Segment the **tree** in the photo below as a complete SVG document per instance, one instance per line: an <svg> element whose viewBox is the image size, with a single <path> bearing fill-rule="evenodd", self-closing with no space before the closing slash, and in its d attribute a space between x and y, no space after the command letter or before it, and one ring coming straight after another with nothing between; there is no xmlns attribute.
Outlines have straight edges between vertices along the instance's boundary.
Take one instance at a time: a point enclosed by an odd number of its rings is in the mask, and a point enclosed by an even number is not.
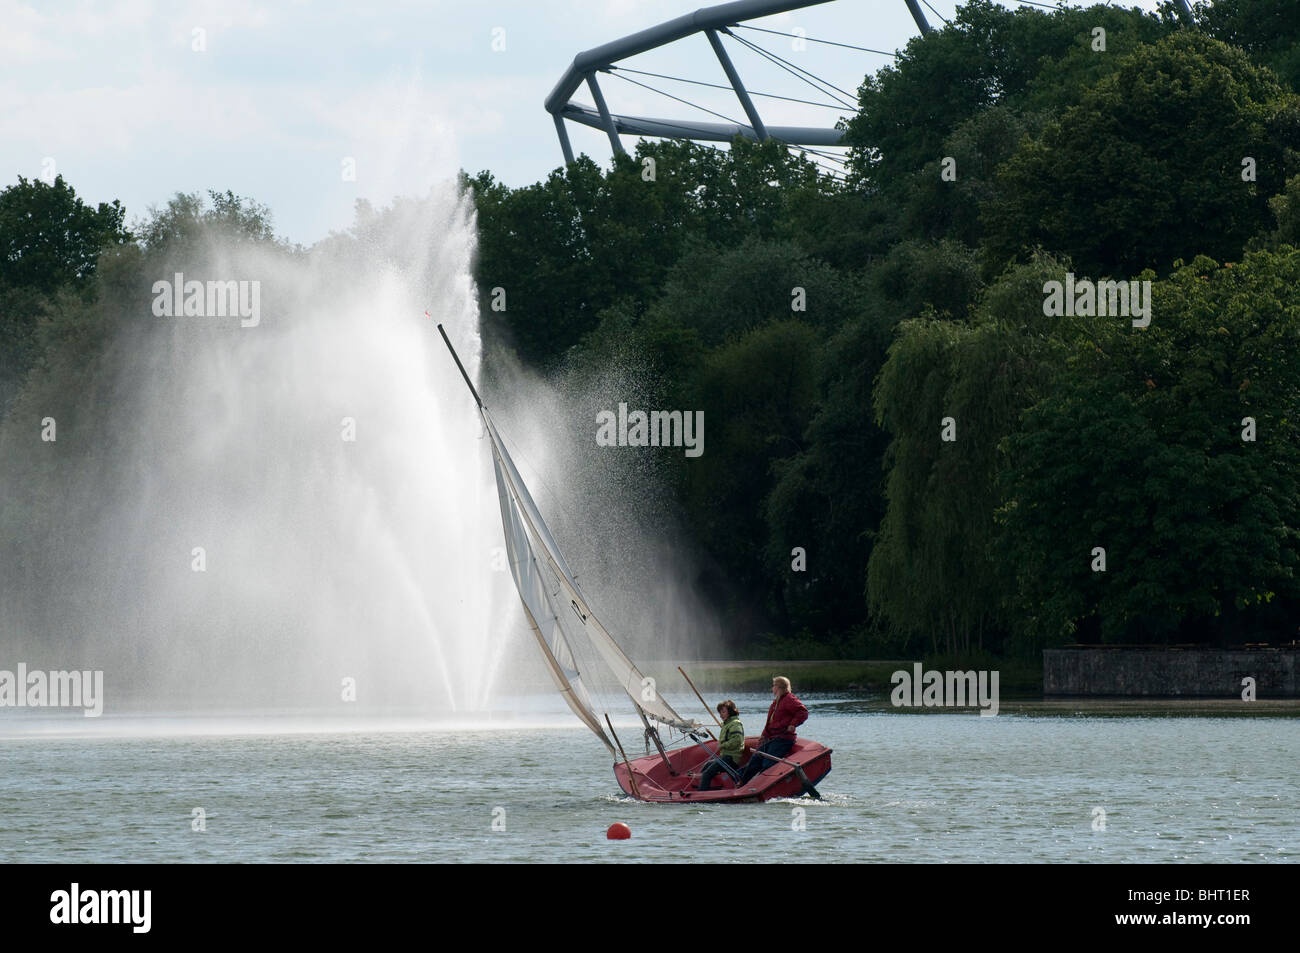
<svg viewBox="0 0 1300 953"><path fill-rule="evenodd" d="M0 285L34 289L47 295L64 286L75 284L88 288L102 247L128 242L132 237L123 225L125 211L118 200L92 208L83 203L59 175L52 185L19 177L18 184L0 191Z"/></svg>
<svg viewBox="0 0 1300 953"><path fill-rule="evenodd" d="M1122 50L1131 36L1154 39L1171 28L1137 10L1116 9L1100 5L1047 11L1025 7L1012 10L987 0L973 0L958 9L952 24L912 39L895 63L866 78L859 91L859 112L845 124L846 140L852 147L850 166L854 181L872 189L888 189L944 155L943 141L961 124L992 105L1019 105L1045 64L1061 59L1073 49L1088 50L1093 28L1105 27L1108 40ZM1110 61L1093 59L1085 62L1088 69L1104 70Z"/></svg>
<svg viewBox="0 0 1300 953"><path fill-rule="evenodd" d="M928 308L947 316L964 319L982 287L976 257L972 250L954 241L946 240L930 243L910 239L895 246L888 255L871 273L873 283L890 306L896 320L914 317Z"/></svg>
<svg viewBox="0 0 1300 953"><path fill-rule="evenodd" d="M707 353L684 406L704 412L705 431L703 455L684 464L682 482L684 515L717 567L702 582L725 607L736 629L750 634L770 627L782 630L787 624L780 583L790 564L775 567L766 559L763 504L774 481L773 463L803 450L802 439L815 406L817 335L811 327L793 319L767 323Z"/></svg>
<svg viewBox="0 0 1300 953"><path fill-rule="evenodd" d="M1300 7L1291 0L1216 0L1212 3L1197 3L1195 13L1198 28L1211 37L1242 49L1257 63L1270 68L1295 91L1300 92Z"/></svg>
<svg viewBox="0 0 1300 953"><path fill-rule="evenodd" d="M150 218L138 226L139 237L146 250L154 254L165 251L176 254L192 251L198 243L215 235L238 242L276 242L270 209L248 197L235 196L229 189L224 194L210 189L206 200L198 193L177 193L163 208L150 207Z"/></svg>
<svg viewBox="0 0 1300 953"><path fill-rule="evenodd" d="M1300 145L1300 128L1290 121L1290 102L1270 73L1251 64L1240 51L1193 33L1182 32L1132 54L1035 140L1026 143L1004 166L998 182L998 197L985 205L989 267L994 270L1038 245L1069 258L1082 273L1128 278L1147 267L1166 272L1176 260L1203 252L1222 259L1237 257L1246 241L1269 220L1267 198L1281 190L1288 173L1288 150ZM1243 158L1252 158L1257 182L1243 179Z"/></svg>
<svg viewBox="0 0 1300 953"><path fill-rule="evenodd" d="M874 293L863 300L860 313L819 345L816 371L820 400L803 436L803 450L773 462L774 483L763 505L767 532L766 563L781 590L793 628L808 631L821 641L848 635L868 618L862 583L876 530L883 515L883 458L888 439L869 411L872 385L883 364L896 321L889 305ZM797 546L805 552L806 564L801 571L792 571L793 551Z"/></svg>
<svg viewBox="0 0 1300 953"><path fill-rule="evenodd" d="M48 307L48 299L35 288L0 284L0 419L9 402L20 388L23 379L39 357L40 347L37 330Z"/></svg>
<svg viewBox="0 0 1300 953"><path fill-rule="evenodd" d="M804 195L818 180L818 169L804 157L794 156L779 142L754 143L738 137L727 151L681 142L640 143L634 157L618 155L605 173L585 155L540 183L512 191L484 173L468 182L474 190L480 237L476 276L480 289L504 288L506 310L483 309L484 326L517 348L523 359L536 365L550 365L596 327L604 310L618 304L640 315L654 299L668 271L688 249L702 243L733 248L750 238L769 240L790 229L792 195Z"/></svg>
<svg viewBox="0 0 1300 953"><path fill-rule="evenodd" d="M1275 252L1254 252L1236 267L1198 258L1155 286L1152 324L1140 331L1112 319L1094 319L1091 339L1078 339L1067 371L1052 394L1036 404L1006 442L1003 558L1016 575L1016 605L1040 645L1092 628L1106 641L1209 641L1258 637L1258 623L1274 601L1297 606L1300 556L1300 434L1300 250L1287 246ZM1105 572L1098 571L1095 549L1105 549Z"/></svg>
<svg viewBox="0 0 1300 953"><path fill-rule="evenodd" d="M974 249L983 239L983 227L980 210L982 204L996 197L996 174L999 166L1014 155L1025 137L1036 135L1047 122L1046 113L1023 113L1008 106L995 105L962 122L945 140L941 149L942 158L937 156L914 174L903 199L902 234L933 240L945 238L962 242ZM949 158L956 177L947 179L942 176Z"/></svg>
<svg viewBox="0 0 1300 953"><path fill-rule="evenodd" d="M1274 246L1281 243L1300 246L1300 174L1287 180L1285 191L1269 200L1269 206L1279 226L1274 232L1261 236L1261 240Z"/></svg>
<svg viewBox="0 0 1300 953"><path fill-rule="evenodd" d="M885 466L885 512L865 576L870 606L896 631L908 637L929 639L932 652L998 648L1007 621L1001 596L1003 574L991 550L995 514L1001 501L998 479L1002 463L998 448L1002 438L1016 429L1021 412L1034 404L1056 372L1061 345L1054 326L1041 312L1041 282L1060 271L1060 263L1044 258L1012 270L987 290L969 321L937 320L933 314L902 322L876 383L874 402L877 422L890 436Z"/></svg>
<svg viewBox="0 0 1300 953"><path fill-rule="evenodd" d="M92 208L81 201L60 175L52 185L19 177L17 184L0 191L0 410L6 407L40 354L39 325L49 306L49 298L64 289L74 292L82 302L94 294L96 269L102 249L120 246L132 238L123 225L125 211L118 200Z"/></svg>

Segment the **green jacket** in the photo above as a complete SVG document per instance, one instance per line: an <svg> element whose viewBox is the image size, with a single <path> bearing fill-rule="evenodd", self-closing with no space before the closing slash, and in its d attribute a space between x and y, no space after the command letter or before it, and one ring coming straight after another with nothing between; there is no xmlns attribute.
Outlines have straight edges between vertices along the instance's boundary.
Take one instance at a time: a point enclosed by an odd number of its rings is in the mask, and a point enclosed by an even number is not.
<svg viewBox="0 0 1300 953"><path fill-rule="evenodd" d="M722 757L730 757L738 763L744 750L745 738L743 726L738 715L732 715L722 724L719 735L719 747L718 754Z"/></svg>

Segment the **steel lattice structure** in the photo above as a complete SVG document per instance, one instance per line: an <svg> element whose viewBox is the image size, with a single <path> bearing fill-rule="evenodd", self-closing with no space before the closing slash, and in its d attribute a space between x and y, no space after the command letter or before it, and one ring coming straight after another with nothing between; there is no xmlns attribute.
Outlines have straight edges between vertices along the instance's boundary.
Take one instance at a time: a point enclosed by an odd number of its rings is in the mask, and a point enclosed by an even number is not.
<svg viewBox="0 0 1300 953"><path fill-rule="evenodd" d="M566 164L575 161L565 122L571 121L606 131L614 153L626 153L619 136L623 134L706 141L729 142L737 135L760 141L775 139L790 145L835 146L843 145L843 131L832 128L765 125L721 41L720 34L730 35L730 29L748 20L823 4L832 0L737 0L701 9L578 54L545 101L545 109L552 115ZM705 34L749 122L749 125L618 115L609 111L596 74L610 69L616 62L699 33ZM903 0L922 34L933 30L916 0ZM573 102L572 96L585 82L596 108ZM1174 0L1186 21L1192 19L1187 0Z"/></svg>

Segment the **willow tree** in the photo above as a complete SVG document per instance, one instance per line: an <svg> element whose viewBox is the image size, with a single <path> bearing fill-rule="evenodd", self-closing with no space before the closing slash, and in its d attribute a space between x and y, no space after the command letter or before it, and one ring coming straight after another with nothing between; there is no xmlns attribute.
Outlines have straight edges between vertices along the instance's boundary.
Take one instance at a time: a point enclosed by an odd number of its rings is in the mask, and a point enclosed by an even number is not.
<svg viewBox="0 0 1300 953"><path fill-rule="evenodd" d="M995 515L1002 501L998 475L1002 464L1001 441L1016 428L1021 413L1043 394L1058 370L1062 328L1042 315L1042 283L1063 269L1058 262L1045 258L1013 270L988 289L969 323L924 317L903 323L877 383L874 400L877 421L892 436L886 460L886 510L867 570L869 604L893 628L914 637L928 638L932 651L963 652L999 647L1010 626L1005 613L1006 574L994 555Z"/></svg>

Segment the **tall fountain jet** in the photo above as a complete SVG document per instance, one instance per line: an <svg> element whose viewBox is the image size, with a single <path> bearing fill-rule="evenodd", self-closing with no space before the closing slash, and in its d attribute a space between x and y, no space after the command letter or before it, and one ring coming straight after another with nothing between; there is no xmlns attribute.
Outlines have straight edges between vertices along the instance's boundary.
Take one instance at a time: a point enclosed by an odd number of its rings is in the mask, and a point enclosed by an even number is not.
<svg viewBox="0 0 1300 953"><path fill-rule="evenodd" d="M362 207L355 227L304 252L210 227L153 249L93 305L89 318L106 330L107 347L67 378L33 383L10 411L0 475L7 496L0 556L5 592L0 649L34 667L104 670L106 712L195 708L465 711L487 707L515 618L507 574L488 571L502 546L491 471L483 454L465 455L480 436L462 384L447 375L434 323L454 328L471 375L478 367L477 308L471 270L475 229L471 203L451 186L378 213ZM241 308L208 307L213 286L234 289ZM57 440L41 442L36 420L57 419Z"/></svg>

